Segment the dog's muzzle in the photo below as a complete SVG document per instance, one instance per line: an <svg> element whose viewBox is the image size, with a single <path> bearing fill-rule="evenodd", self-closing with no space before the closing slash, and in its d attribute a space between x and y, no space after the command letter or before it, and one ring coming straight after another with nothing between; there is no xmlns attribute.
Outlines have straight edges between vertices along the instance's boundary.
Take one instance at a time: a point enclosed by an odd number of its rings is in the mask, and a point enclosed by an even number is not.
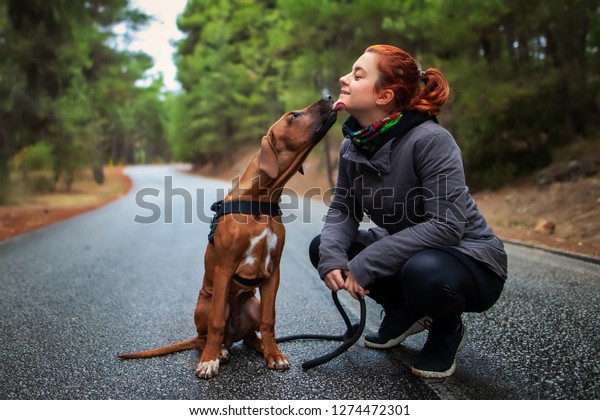
<svg viewBox="0 0 600 420"><path fill-rule="evenodd" d="M321 99L318 103L321 119L321 123L316 129L314 133L314 143L319 142L325 135L333 125L336 121L337 117L337 113L333 109L333 100L331 96L327 95Z"/></svg>

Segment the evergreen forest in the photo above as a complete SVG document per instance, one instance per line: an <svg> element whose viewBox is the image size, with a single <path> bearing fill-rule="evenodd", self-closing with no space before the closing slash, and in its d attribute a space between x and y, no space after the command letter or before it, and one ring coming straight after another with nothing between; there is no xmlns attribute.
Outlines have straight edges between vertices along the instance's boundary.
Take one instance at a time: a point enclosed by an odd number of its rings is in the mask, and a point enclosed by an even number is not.
<svg viewBox="0 0 600 420"><path fill-rule="evenodd" d="M132 35L154 18L133 7L128 0L0 0L0 204L10 191L10 171L32 172L44 167L52 172L51 182L73 179L79 170L107 165L183 161L196 165L233 158L232 150L255 144L274 121L286 110L302 108L327 93L337 98L340 76L348 73L353 63L370 44L391 44L403 48L417 59L424 70L433 66L443 71L450 82L452 99L439 118L461 145L469 183L475 188L495 188L550 163L554 149L584 138L597 142L600 136L600 6L597 0L189 0L177 23L184 36L176 44L175 61L182 90L167 92L160 77L148 78L145 73L154 65L149 55L120 48L115 27L123 24ZM340 120L327 136L337 145L341 140Z"/></svg>

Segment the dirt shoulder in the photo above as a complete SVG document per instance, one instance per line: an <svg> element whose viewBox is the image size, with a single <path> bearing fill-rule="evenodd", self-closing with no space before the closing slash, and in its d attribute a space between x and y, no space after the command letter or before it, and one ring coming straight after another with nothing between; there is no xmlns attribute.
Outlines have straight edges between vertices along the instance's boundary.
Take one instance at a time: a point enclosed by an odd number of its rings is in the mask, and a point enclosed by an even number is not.
<svg viewBox="0 0 600 420"><path fill-rule="evenodd" d="M123 172L121 167L105 168L105 182L101 185L96 184L92 177L91 172L77 177L70 192L62 190L49 194L40 194L27 198L24 203L18 205L0 206L0 241L49 225L103 206L119 198L128 193L131 187L131 180Z"/></svg>
<svg viewBox="0 0 600 420"><path fill-rule="evenodd" d="M557 182L540 189L530 180L492 192L487 191L474 194L474 198L480 209L499 237L506 239L600 259L600 175L569 181Z"/></svg>

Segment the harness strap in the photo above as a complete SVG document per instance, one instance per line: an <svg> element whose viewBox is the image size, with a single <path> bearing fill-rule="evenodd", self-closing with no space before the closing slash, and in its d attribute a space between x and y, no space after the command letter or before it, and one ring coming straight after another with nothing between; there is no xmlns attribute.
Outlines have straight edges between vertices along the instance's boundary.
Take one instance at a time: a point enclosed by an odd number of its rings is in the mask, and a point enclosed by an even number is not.
<svg viewBox="0 0 600 420"><path fill-rule="evenodd" d="M219 218L224 215L233 213L240 214L258 215L281 216L282 214L281 209L278 203L257 201L231 201L225 202L221 200L212 204L211 209L215 214L210 225L210 231L208 237L209 243L214 244L214 238Z"/></svg>
<svg viewBox="0 0 600 420"><path fill-rule="evenodd" d="M234 274L233 277L234 280L245 286L252 287L257 287L262 283L264 279L263 278L259 278L249 279L239 276L238 274Z"/></svg>

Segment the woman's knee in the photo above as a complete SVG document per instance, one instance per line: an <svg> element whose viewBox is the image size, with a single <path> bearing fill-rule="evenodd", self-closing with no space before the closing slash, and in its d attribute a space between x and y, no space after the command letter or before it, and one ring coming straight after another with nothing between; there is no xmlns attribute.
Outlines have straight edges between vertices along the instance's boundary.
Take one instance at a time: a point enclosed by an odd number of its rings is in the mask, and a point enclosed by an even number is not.
<svg viewBox="0 0 600 420"><path fill-rule="evenodd" d="M401 273L402 288L403 294L408 303L420 311L432 316L439 312L462 312L465 307L464 283L471 275L465 267L445 252L436 250L426 250L417 254L407 261Z"/></svg>
<svg viewBox="0 0 600 420"><path fill-rule="evenodd" d="M400 274L404 288L410 294L416 294L418 295L427 294L436 289L440 288L444 282L444 273L447 273L450 267L445 264L445 258L440 258L439 251L431 250L425 250L411 257L405 264Z"/></svg>

